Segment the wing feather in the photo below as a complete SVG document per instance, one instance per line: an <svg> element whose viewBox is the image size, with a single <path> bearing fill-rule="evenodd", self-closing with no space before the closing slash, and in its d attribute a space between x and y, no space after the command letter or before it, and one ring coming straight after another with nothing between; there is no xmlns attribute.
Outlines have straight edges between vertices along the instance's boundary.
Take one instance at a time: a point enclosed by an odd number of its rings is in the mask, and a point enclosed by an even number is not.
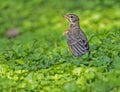
<svg viewBox="0 0 120 92"><path fill-rule="evenodd" d="M85 53L87 52L87 53L91 52L89 50L89 46L88 41L84 33L85 32L80 31L82 30L76 30L78 31L74 31L72 34L72 32L67 35L67 40L68 46L69 46L71 50L70 50L74 56L81 56Z"/></svg>

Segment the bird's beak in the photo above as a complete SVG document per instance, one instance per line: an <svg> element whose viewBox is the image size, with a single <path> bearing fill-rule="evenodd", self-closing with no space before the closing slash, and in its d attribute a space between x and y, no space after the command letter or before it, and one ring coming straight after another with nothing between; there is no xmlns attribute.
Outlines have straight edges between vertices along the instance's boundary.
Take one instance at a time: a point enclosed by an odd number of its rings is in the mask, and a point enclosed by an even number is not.
<svg viewBox="0 0 120 92"><path fill-rule="evenodd" d="M69 18L68 15L63 15L64 17L68 19Z"/></svg>

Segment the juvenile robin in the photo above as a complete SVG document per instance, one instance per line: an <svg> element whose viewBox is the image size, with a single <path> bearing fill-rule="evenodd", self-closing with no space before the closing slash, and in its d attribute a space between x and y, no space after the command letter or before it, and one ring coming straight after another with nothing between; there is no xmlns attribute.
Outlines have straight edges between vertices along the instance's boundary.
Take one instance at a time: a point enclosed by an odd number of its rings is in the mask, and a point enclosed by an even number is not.
<svg viewBox="0 0 120 92"><path fill-rule="evenodd" d="M77 15L73 14L68 14L64 15L65 19L66 17L70 23L69 29L63 33L66 35L67 41L68 46L73 55L73 56L78 57L84 55L86 53L88 53L89 60L91 60L90 53L89 44L87 38L85 34L80 27L79 22L79 17Z"/></svg>

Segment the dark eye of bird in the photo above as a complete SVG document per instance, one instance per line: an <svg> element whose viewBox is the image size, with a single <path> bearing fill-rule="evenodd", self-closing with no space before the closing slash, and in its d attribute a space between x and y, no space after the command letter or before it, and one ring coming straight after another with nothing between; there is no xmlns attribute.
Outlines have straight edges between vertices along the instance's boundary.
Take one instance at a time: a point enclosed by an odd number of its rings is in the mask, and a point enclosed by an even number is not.
<svg viewBox="0 0 120 92"><path fill-rule="evenodd" d="M70 17L73 18L73 16Z"/></svg>

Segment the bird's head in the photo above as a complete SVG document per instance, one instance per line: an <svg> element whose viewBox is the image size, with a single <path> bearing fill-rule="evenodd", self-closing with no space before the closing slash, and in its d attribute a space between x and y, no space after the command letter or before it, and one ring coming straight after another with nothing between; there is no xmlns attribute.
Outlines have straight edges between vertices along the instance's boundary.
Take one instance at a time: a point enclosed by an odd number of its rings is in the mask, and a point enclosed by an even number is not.
<svg viewBox="0 0 120 92"><path fill-rule="evenodd" d="M74 24L79 22L79 19L77 15L73 14L67 14L63 16L68 19L70 23L70 24Z"/></svg>

